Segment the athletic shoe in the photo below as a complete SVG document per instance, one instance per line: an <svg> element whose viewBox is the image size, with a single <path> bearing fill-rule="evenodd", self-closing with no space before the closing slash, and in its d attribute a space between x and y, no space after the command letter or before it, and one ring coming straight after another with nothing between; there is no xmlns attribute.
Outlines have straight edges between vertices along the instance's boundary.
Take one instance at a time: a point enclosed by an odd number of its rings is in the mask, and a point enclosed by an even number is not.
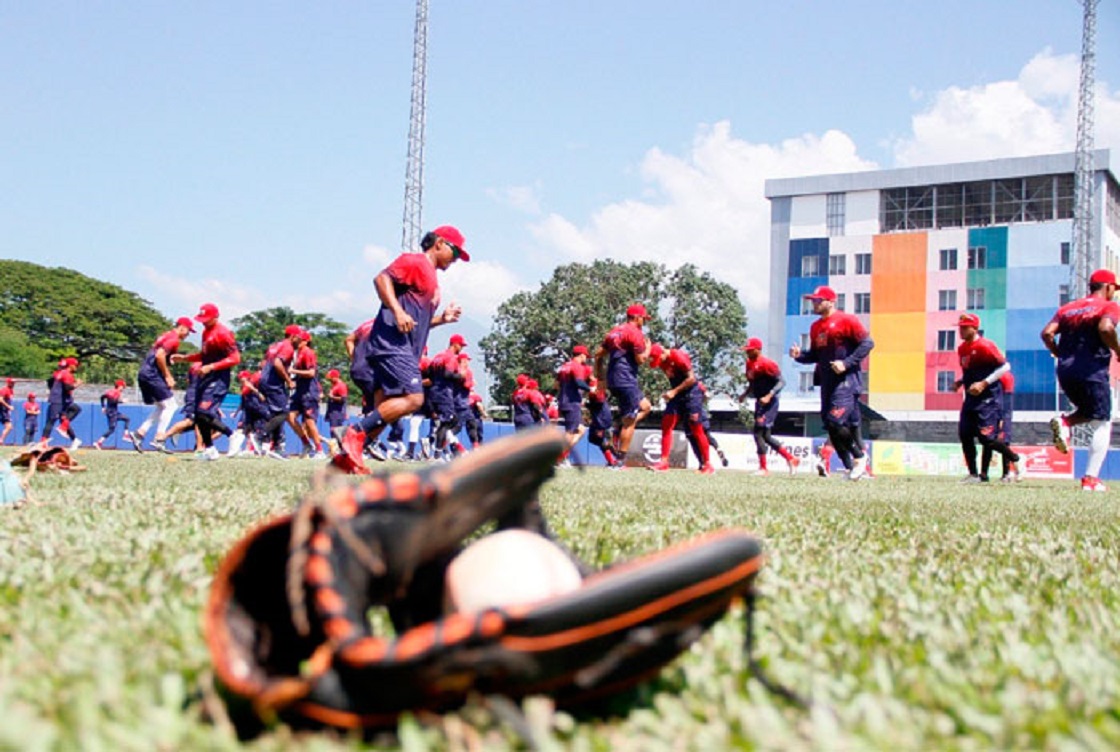
<svg viewBox="0 0 1120 752"><path fill-rule="evenodd" d="M727 458L722 450L717 448L716 451L724 468L729 466L729 462Z"/></svg>
<svg viewBox="0 0 1120 752"><path fill-rule="evenodd" d="M423 437L420 441L420 456L425 459L429 459L433 457L432 444L431 440L427 437Z"/></svg>
<svg viewBox="0 0 1120 752"><path fill-rule="evenodd" d="M980 476L976 475L970 475L961 479L958 483L965 484L978 484L983 482L983 480Z"/></svg>
<svg viewBox="0 0 1120 752"><path fill-rule="evenodd" d="M666 472L670 470L670 465L668 460L663 459L658 462L652 465L648 466L648 469L654 472Z"/></svg>
<svg viewBox="0 0 1120 752"><path fill-rule="evenodd" d="M823 459L818 458L815 464L815 468L817 473L819 477L825 478L829 477L829 469Z"/></svg>
<svg viewBox="0 0 1120 752"><path fill-rule="evenodd" d="M768 469L760 468L751 474L757 477L768 477L769 473Z"/></svg>
<svg viewBox="0 0 1120 752"><path fill-rule="evenodd" d="M369 456L373 459L382 462L387 461L387 456L383 447L379 444L373 444L368 447L366 451Z"/></svg>
<svg viewBox="0 0 1120 752"><path fill-rule="evenodd" d="M157 440L153 440L151 443L152 448L164 453L170 454L172 450L162 441Z"/></svg>
<svg viewBox="0 0 1120 752"><path fill-rule="evenodd" d="M98 450L101 451L103 448L103 439L99 439L94 442L93 447Z"/></svg>
<svg viewBox="0 0 1120 752"><path fill-rule="evenodd" d="M177 448L176 438L173 436L166 438L166 444L169 448L173 449Z"/></svg>
<svg viewBox="0 0 1120 752"><path fill-rule="evenodd" d="M1068 453L1071 439L1071 429L1063 416L1056 416L1050 419L1049 424L1052 434L1052 441L1054 446L1062 453Z"/></svg>
<svg viewBox="0 0 1120 752"><path fill-rule="evenodd" d="M1018 482L1022 479L1017 464L1013 462L1009 466L1008 473L1001 478L1001 482L1010 483Z"/></svg>
<svg viewBox="0 0 1120 752"><path fill-rule="evenodd" d="M867 468L867 457L853 458L853 465L848 475L848 480L856 481L866 476Z"/></svg>
<svg viewBox="0 0 1120 752"><path fill-rule="evenodd" d="M1081 479L1081 487L1082 491L1093 492L1107 492L1108 488L1100 479L1092 476L1086 476Z"/></svg>
<svg viewBox="0 0 1120 752"><path fill-rule="evenodd" d="M702 475L711 475L716 473L715 469L713 465L709 462L701 467L698 472Z"/></svg>
<svg viewBox="0 0 1120 752"><path fill-rule="evenodd" d="M128 439L131 443L136 452L143 453L142 443L144 438L143 436L139 436L139 438L136 434L130 433L126 435Z"/></svg>
<svg viewBox="0 0 1120 752"><path fill-rule="evenodd" d="M326 454L322 452L316 452L309 455L308 459L313 460L324 460L328 458Z"/></svg>
<svg viewBox="0 0 1120 752"><path fill-rule="evenodd" d="M788 462L788 470L790 475L794 476L800 464L800 459L796 457L792 456Z"/></svg>
<svg viewBox="0 0 1120 752"><path fill-rule="evenodd" d="M264 452L264 456L268 458L280 461L287 461L288 458L272 449L269 449Z"/></svg>
<svg viewBox="0 0 1120 752"><path fill-rule="evenodd" d="M71 451L75 451L81 447L83 443L80 438L74 438L71 444L70 449Z"/></svg>
<svg viewBox="0 0 1120 752"><path fill-rule="evenodd" d="M210 446L203 450L198 457L199 460L206 461L216 461L220 459L222 455L219 452L216 446Z"/></svg>

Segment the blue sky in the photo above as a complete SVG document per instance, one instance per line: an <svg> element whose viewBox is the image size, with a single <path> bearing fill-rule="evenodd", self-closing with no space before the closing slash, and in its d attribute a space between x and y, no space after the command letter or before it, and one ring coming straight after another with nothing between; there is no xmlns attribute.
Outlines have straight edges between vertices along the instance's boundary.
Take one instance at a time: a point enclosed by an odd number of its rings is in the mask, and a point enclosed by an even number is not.
<svg viewBox="0 0 1120 752"><path fill-rule="evenodd" d="M738 288L756 332L764 332L769 209L761 188L767 178L1072 150L1082 18L1076 0L1024 0L1013 2L746 2L430 0L425 226L452 222L462 228L474 260L443 275L444 296L464 304L468 338L484 334L497 304L519 289L534 288L560 263L606 257L695 263ZM228 318L273 304L324 312L355 325L377 309L371 279L400 249L415 6L399 2L0 2L0 256L77 269L136 291L171 318L212 300ZM1104 0L1098 10L1096 146L1120 148L1120 2Z"/></svg>

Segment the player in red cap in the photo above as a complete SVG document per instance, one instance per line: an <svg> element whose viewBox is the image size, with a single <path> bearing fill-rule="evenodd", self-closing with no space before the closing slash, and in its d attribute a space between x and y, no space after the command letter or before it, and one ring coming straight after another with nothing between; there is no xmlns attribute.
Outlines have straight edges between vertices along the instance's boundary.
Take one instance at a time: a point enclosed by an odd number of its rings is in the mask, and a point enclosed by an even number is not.
<svg viewBox="0 0 1120 752"><path fill-rule="evenodd" d="M1110 445L1112 404L1109 377L1110 360L1114 353L1120 359L1120 343L1115 327L1120 319L1120 305L1112 300L1118 287L1115 273L1107 269L1099 269L1090 276L1088 295L1060 307L1040 334L1043 342L1057 360L1056 373L1059 384L1074 407L1073 413L1055 416L1050 422L1055 446L1062 452L1069 451L1072 426L1087 424L1091 432L1088 464L1081 482L1082 490L1103 492L1108 489L1098 477Z"/></svg>
<svg viewBox="0 0 1120 752"><path fill-rule="evenodd" d="M59 367L48 380L49 390L47 420L42 433L41 441L44 446L49 442L52 430L58 422L59 430L71 440L71 449L78 449L82 443L72 429L71 422L81 411L81 406L74 403L73 392L82 382L76 378L75 373L79 366L78 359L66 356L59 361Z"/></svg>
<svg viewBox="0 0 1120 752"><path fill-rule="evenodd" d="M215 304L207 303L202 305L195 319L203 325L201 349L188 355L177 354L170 357L173 362L201 363L199 371L200 377L196 396L195 419L204 447L201 459L214 460L221 457L213 443L213 434L217 432L228 437L233 431L223 423L220 410L221 404L228 392L231 380L231 369L241 362L241 356L233 332L218 321L220 313Z"/></svg>
<svg viewBox="0 0 1120 752"><path fill-rule="evenodd" d="M23 407L24 411L24 432L22 444L31 445L38 430L38 422L41 410L34 392L29 392L26 396Z"/></svg>
<svg viewBox="0 0 1120 752"><path fill-rule="evenodd" d="M330 431L345 425L347 418L348 386L342 379L340 372L336 369L330 369L326 375L328 381L326 419Z"/></svg>
<svg viewBox="0 0 1120 752"><path fill-rule="evenodd" d="M661 369L669 380L670 388L661 395L665 405L661 426L662 435L660 460L649 469L656 471L667 471L670 467L669 457L672 445L673 430L680 420L685 420L685 430L696 448L701 465L699 473L712 475L715 471L710 461L710 446L702 425L703 395L699 387L699 381L692 369L691 358L684 350L672 348L665 351L659 343L650 346L649 361L652 366Z"/></svg>
<svg viewBox="0 0 1120 752"><path fill-rule="evenodd" d="M0 446L4 443L12 427L11 413L13 408L15 379L8 377L5 381L5 385L0 388L0 425L4 426L0 433Z"/></svg>
<svg viewBox="0 0 1120 752"><path fill-rule="evenodd" d="M297 348L290 371L296 382L288 404L289 414L288 420L304 444L304 452L312 459L323 459L326 455L322 452L323 442L318 430L318 423L322 391L319 383L317 354L312 345L312 335L304 330L297 342Z"/></svg>
<svg viewBox="0 0 1120 752"><path fill-rule="evenodd" d="M638 382L639 367L649 359L651 343L642 330L645 322L651 319L643 304L633 304L626 310L626 322L615 327L607 334L595 355L595 373L600 389L608 389L618 403L620 422L618 445L620 459L624 459L629 449L637 424L650 413L651 403L642 392Z"/></svg>
<svg viewBox="0 0 1120 752"><path fill-rule="evenodd" d="M170 357L178 352L182 340L195 331L192 320L187 317L179 317L173 328L156 339L140 367L137 380L143 404L155 406L135 432L130 433L130 439L138 452L142 451L142 444L152 426L156 425L156 433L152 444L154 448L162 450L164 441L177 407L173 391L176 383L170 369Z"/></svg>
<svg viewBox="0 0 1120 752"><path fill-rule="evenodd" d="M748 382L747 388L739 396L740 403L750 396L755 398L753 432L760 469L755 474L764 476L769 474L767 456L771 448L785 460L791 475L795 473L800 461L772 436L773 427L779 412L779 395L785 384L778 363L762 355L763 342L758 338L750 338L742 348L746 352L745 375Z"/></svg>
<svg viewBox="0 0 1120 752"><path fill-rule="evenodd" d="M457 453L458 443L450 440L461 428L457 411L455 394L465 381L467 362L462 359L463 350L468 344L460 334L451 335L447 349L437 354L430 362L428 372L431 384L427 394L429 414L432 424L431 432L433 451L436 456L443 456L445 452Z"/></svg>
<svg viewBox="0 0 1120 752"><path fill-rule="evenodd" d="M101 409L107 420L107 430L95 441L93 446L99 450L103 449L104 442L109 438L114 435L119 422L123 422L125 426L123 437L131 442L130 423L129 417L120 413L119 405L123 400L123 392L126 382L122 379L117 379L112 388L103 393L100 398Z"/></svg>
<svg viewBox="0 0 1120 752"><path fill-rule="evenodd" d="M512 407L512 420L515 431L524 430L532 427L544 420L542 410L544 404L537 404L532 398L532 391L529 386L530 380L527 374L519 374L516 378L516 387L511 397Z"/></svg>
<svg viewBox="0 0 1120 752"><path fill-rule="evenodd" d="M812 302L814 313L819 317L810 327L810 348L804 351L795 343L788 353L799 363L815 365L813 382L821 388L821 416L837 455L848 470L848 479L857 480L865 476L867 463L860 435L861 418L859 400L862 389L861 363L874 347L874 342L857 317L836 308L837 293L829 287L821 285L804 297Z"/></svg>
<svg viewBox="0 0 1120 752"><path fill-rule="evenodd" d="M303 329L295 324L289 324L285 328L283 337L270 345L266 350L260 373L259 390L264 398L267 417L264 432L271 441L270 451L277 457L283 457L284 429L285 422L292 426L297 436L306 444L306 439L296 421L289 416L289 392L296 386L290 371L295 355L296 348L302 339Z"/></svg>
<svg viewBox="0 0 1120 752"><path fill-rule="evenodd" d="M979 334L980 319L976 314L965 313L960 316L958 322L960 341L957 351L962 371L961 378L955 382L954 389L965 388L965 397L960 411L959 436L969 474L963 482L977 483L988 481L987 466L982 473L978 470L976 442L1002 456L1014 475L1018 474L1017 465L1020 457L1000 439L1003 407L1001 377L1010 371L1010 366L996 344Z"/></svg>
<svg viewBox="0 0 1120 752"><path fill-rule="evenodd" d="M567 438L569 452L579 441L586 429L582 419L582 406L584 397L590 389L590 381L592 374L592 367L588 364L589 354L586 345L578 344L572 348L572 357L562 365L558 372L557 379L558 389L557 406L560 419L563 423Z"/></svg>
<svg viewBox="0 0 1120 752"><path fill-rule="evenodd" d="M375 277L374 284L381 306L369 335L369 361L373 371L375 386L373 410L363 418L357 429L350 428L345 435L335 435L355 464L367 444L375 443L384 426L421 409L424 401L420 361L431 327L457 322L461 314L461 307L452 301L439 314L440 293L437 271L447 270L455 261L470 261L462 233L453 226L443 225L425 234L421 241L421 253L403 253Z"/></svg>

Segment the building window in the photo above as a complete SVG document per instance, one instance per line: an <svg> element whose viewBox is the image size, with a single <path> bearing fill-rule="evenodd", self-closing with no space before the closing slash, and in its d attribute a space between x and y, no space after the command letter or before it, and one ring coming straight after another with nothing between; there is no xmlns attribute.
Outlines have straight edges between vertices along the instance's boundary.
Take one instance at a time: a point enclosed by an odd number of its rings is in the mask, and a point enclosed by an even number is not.
<svg viewBox="0 0 1120 752"><path fill-rule="evenodd" d="M939 296L938 311L953 311L957 310L957 290L940 290L938 294Z"/></svg>
<svg viewBox="0 0 1120 752"><path fill-rule="evenodd" d="M802 297L801 300L801 306L800 311L801 315L809 315L813 313L813 301L808 298Z"/></svg>
<svg viewBox="0 0 1120 752"><path fill-rule="evenodd" d="M819 256L815 255L807 255L802 257L801 272L801 277L812 277L819 276L820 272Z"/></svg>
<svg viewBox="0 0 1120 752"><path fill-rule="evenodd" d="M1071 256L1071 243L1067 241L1060 244L1060 263L1063 265L1069 265Z"/></svg>
<svg viewBox="0 0 1120 752"><path fill-rule="evenodd" d="M871 293L854 293L854 314L867 314L871 313Z"/></svg>
<svg viewBox="0 0 1120 752"><path fill-rule="evenodd" d="M945 352L951 352L956 350L956 330L948 329L950 330L938 330L938 351Z"/></svg>
<svg viewBox="0 0 1120 752"><path fill-rule="evenodd" d="M1059 306L1062 306L1070 302L1070 288L1069 284L1061 284L1059 287Z"/></svg>
<svg viewBox="0 0 1120 752"><path fill-rule="evenodd" d="M985 246L977 246L968 248L968 269L983 269L988 268L987 249Z"/></svg>
<svg viewBox="0 0 1120 752"><path fill-rule="evenodd" d="M829 256L829 276L844 276L846 273L846 256L842 254Z"/></svg>
<svg viewBox="0 0 1120 752"><path fill-rule="evenodd" d="M981 310L985 309L985 288L969 288L967 291L967 309L972 310Z"/></svg>
<svg viewBox="0 0 1120 752"><path fill-rule="evenodd" d="M846 293L837 293L836 310L845 311L846 309Z"/></svg>
<svg viewBox="0 0 1120 752"><path fill-rule="evenodd" d="M957 259L957 248L948 248L939 250L939 270L956 270L958 262Z"/></svg>
<svg viewBox="0 0 1120 752"><path fill-rule="evenodd" d="M799 392L808 392L812 391L814 385L813 380L814 373L811 371L799 373Z"/></svg>
<svg viewBox="0 0 1120 752"><path fill-rule="evenodd" d="M954 371L937 371L937 393L953 393L955 390L956 375Z"/></svg>
<svg viewBox="0 0 1120 752"><path fill-rule="evenodd" d="M842 193L829 193L826 199L826 216L827 232L829 236L840 236L844 235L845 218L845 206L846 194Z"/></svg>
<svg viewBox="0 0 1120 752"><path fill-rule="evenodd" d="M855 256L855 264L856 268L855 273L858 275L868 275L872 273L872 253L857 253Z"/></svg>

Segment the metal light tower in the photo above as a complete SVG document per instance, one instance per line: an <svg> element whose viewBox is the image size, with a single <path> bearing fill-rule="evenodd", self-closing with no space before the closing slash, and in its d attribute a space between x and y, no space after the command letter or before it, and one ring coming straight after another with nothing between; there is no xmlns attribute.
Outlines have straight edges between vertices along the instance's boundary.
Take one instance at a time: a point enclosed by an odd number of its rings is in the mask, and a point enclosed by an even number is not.
<svg viewBox="0 0 1120 752"><path fill-rule="evenodd" d="M1094 106L1096 7L1099 0L1081 0L1084 9L1075 162L1075 178L1072 245L1073 255L1070 272L1071 296L1080 296L1087 287L1089 278L1096 263L1094 236L1095 231L1094 172L1093 150L1094 146Z"/></svg>
<svg viewBox="0 0 1120 752"><path fill-rule="evenodd" d="M427 52L428 0L417 0L415 21L410 120L405 186L402 240L402 251L407 252L417 250L421 239L423 194L424 146L426 115L426 76Z"/></svg>

